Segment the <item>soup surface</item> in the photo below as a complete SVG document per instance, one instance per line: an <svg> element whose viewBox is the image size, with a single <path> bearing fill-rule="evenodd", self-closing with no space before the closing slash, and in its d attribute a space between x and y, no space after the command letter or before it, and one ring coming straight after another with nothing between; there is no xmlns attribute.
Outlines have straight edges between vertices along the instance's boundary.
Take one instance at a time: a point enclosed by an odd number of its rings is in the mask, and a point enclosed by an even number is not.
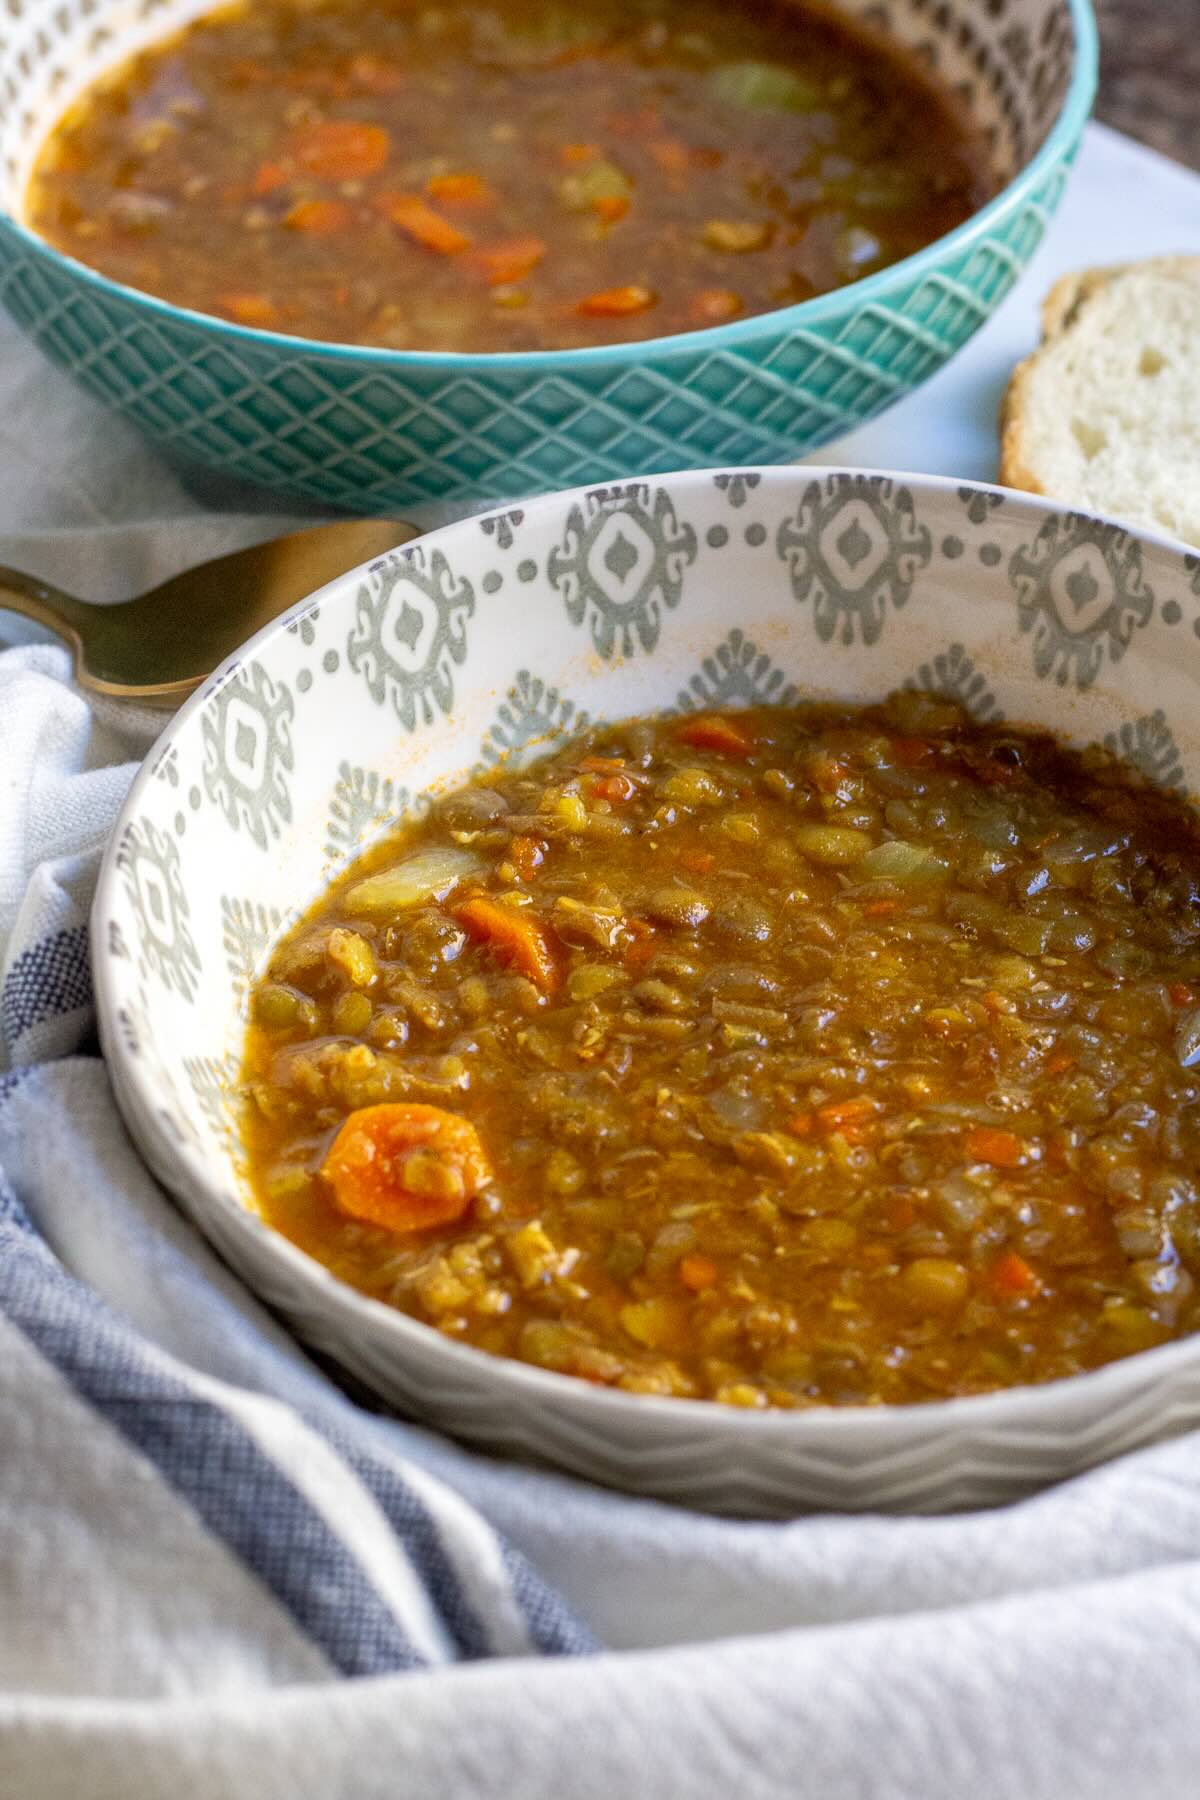
<svg viewBox="0 0 1200 1800"><path fill-rule="evenodd" d="M480 1348L632 1391L707 1397L747 1407L918 1401L1064 1377L1194 1329L1200 1320L1199 1078L1187 1065L1200 1051L1200 832L1192 812L1098 752L1076 757L1047 736L973 726L951 702L906 692L871 710L800 707L638 721L596 729L524 771L504 770L448 796L372 850L277 948L256 993L246 1054L247 1140L260 1209L279 1230L354 1286Z"/></svg>
<svg viewBox="0 0 1200 1800"><path fill-rule="evenodd" d="M431 7L402 0L260 0L219 10L118 68L71 109L42 150L27 200L27 219L48 241L113 278L176 303L252 325L327 340L431 351L523 351L639 339L694 329L799 301L891 263L965 220L994 190L981 144L913 67L826 17L778 0L738 8L706 0L579 0L572 6L528 0Z"/></svg>

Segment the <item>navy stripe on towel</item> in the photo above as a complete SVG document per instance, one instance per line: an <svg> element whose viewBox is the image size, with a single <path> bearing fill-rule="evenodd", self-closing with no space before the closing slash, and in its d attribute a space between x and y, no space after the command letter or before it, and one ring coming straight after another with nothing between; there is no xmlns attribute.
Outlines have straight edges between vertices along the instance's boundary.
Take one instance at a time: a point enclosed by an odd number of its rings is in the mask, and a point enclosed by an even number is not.
<svg viewBox="0 0 1200 1800"><path fill-rule="evenodd" d="M462 1656L471 1659L487 1656L491 1648L486 1631L460 1585L452 1565L443 1548L434 1525L422 1503L384 1461L354 1449L336 1435L325 1433L375 1500L395 1533L407 1546L433 1602Z"/></svg>
<svg viewBox="0 0 1200 1800"><path fill-rule="evenodd" d="M425 1665L346 1545L239 1423L164 1368L94 1294L68 1276L32 1228L7 1183L0 1174L0 1308L86 1401L153 1463L174 1488L279 1601L340 1671L348 1675L378 1675Z"/></svg>
<svg viewBox="0 0 1200 1800"><path fill-rule="evenodd" d="M492 1652L491 1642L473 1607L464 1594L452 1564L442 1546L438 1533L423 1505L383 1460L353 1448L333 1434L326 1433L376 1500L397 1535L407 1543L433 1601L465 1659L483 1658ZM556 1592L541 1579L520 1554L501 1541L501 1557L515 1598L527 1625L532 1646L550 1654L591 1654L600 1646Z"/></svg>
<svg viewBox="0 0 1200 1800"><path fill-rule="evenodd" d="M57 931L16 956L7 974L0 997L0 1030L10 1045L37 1023L91 1006L92 992L88 954L88 930L85 924Z"/></svg>
<svg viewBox="0 0 1200 1800"><path fill-rule="evenodd" d="M601 1647L593 1635L575 1616L552 1588L548 1587L536 1573L522 1554L506 1543L501 1543L504 1565L535 1647L544 1653L554 1655L577 1655L594 1653Z"/></svg>

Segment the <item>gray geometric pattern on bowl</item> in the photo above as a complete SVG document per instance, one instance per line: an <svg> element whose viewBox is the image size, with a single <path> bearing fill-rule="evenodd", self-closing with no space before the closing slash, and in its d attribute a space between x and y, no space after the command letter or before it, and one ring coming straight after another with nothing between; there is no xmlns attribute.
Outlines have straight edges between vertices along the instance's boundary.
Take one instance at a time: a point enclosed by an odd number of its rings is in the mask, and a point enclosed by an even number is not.
<svg viewBox="0 0 1200 1800"><path fill-rule="evenodd" d="M678 338L578 352L475 357L333 347L244 328L172 307L95 276L18 225L33 154L65 106L100 70L207 9L202 0L9 0L0 14L0 300L40 346L88 389L175 450L251 480L363 511L441 498L494 499L679 467L791 460L887 407L933 373L990 316L1032 254L1061 195L1090 101L1095 37L1087 0L843 0L844 6L931 66L985 131L1000 172L1018 183L988 209L922 255L814 302Z"/></svg>
<svg viewBox="0 0 1200 1800"><path fill-rule="evenodd" d="M503 515L465 520L342 578L257 638L183 710L135 783L100 877L92 940L101 1026L117 1095L146 1159L235 1268L298 1332L403 1409L496 1450L546 1459L590 1477L721 1511L773 1514L803 1506L945 1508L999 1500L1200 1419L1200 1338L1164 1347L1069 1383L923 1407L767 1415L616 1393L476 1352L347 1289L251 1215L240 1173L230 1093L248 981L273 939L340 863L383 828L391 808L423 804L431 789L599 717L803 696L875 697L912 682L954 693L977 717L1046 723L1078 743L1109 742L1162 781L1200 789L1200 566L1178 547L1029 498L937 480L825 470L732 469L661 477L533 501L502 531ZM596 624L629 622L630 650L604 654Z"/></svg>

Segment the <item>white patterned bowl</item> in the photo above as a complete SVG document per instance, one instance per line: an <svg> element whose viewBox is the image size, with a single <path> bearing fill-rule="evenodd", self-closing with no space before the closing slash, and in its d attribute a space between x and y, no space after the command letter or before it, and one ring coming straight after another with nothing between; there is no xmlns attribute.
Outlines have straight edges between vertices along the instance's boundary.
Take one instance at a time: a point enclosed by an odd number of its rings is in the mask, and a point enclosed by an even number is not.
<svg viewBox="0 0 1200 1800"><path fill-rule="evenodd" d="M809 1507L936 1509L993 1503L1200 1420L1200 1337L1159 1348L1067 1382L915 1407L763 1414L604 1390L472 1350L344 1286L255 1217L241 1173L231 1113L247 985L273 939L343 862L429 787L592 718L806 694L871 699L909 681L953 692L978 716L1048 724L1080 745L1102 738L1169 785L1200 789L1200 560L1180 547L1012 494L935 479L800 469L684 473L558 495L453 525L335 582L254 639L179 713L135 782L103 868L93 915L93 956L102 1035L118 1100L147 1161L231 1265L309 1341L403 1410L501 1453L543 1459L600 1481L713 1510L768 1515Z"/></svg>

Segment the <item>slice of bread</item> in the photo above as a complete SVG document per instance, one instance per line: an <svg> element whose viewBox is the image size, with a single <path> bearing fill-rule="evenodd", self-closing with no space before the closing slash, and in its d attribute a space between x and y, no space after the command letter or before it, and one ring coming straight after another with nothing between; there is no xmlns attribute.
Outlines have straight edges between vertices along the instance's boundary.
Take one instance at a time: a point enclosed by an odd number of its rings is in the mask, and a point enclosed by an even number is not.
<svg viewBox="0 0 1200 1800"><path fill-rule="evenodd" d="M1001 411L1000 483L1165 531L1200 546L1200 256L1176 256L1068 274L1049 291L1042 310L1043 344L1013 372Z"/></svg>

